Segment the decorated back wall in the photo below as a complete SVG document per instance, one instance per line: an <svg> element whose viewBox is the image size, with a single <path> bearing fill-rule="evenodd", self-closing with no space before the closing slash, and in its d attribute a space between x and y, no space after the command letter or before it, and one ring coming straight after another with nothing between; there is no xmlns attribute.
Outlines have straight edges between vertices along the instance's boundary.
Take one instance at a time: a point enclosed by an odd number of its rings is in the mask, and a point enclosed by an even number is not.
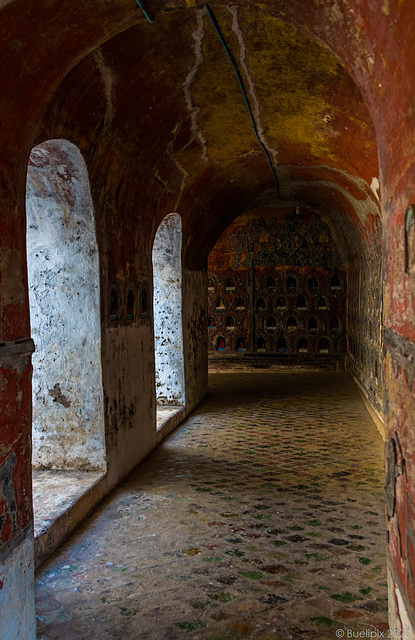
<svg viewBox="0 0 415 640"><path fill-rule="evenodd" d="M314 210L265 209L239 216L223 233L210 254L208 264L208 331L210 351L222 355L250 353L267 354L284 357L288 355L304 358L333 356L346 352L346 274L328 224Z"/></svg>

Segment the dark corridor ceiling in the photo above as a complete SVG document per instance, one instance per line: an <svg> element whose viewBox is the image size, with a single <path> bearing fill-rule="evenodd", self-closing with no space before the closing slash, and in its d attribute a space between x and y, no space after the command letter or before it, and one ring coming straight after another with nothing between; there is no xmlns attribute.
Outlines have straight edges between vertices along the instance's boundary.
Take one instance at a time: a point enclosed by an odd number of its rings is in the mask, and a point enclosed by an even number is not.
<svg viewBox="0 0 415 640"><path fill-rule="evenodd" d="M203 6L160 7L160 3L147 2L156 20L151 25L139 11L137 24L107 41L73 68L51 100L36 141L63 136L78 144L87 160L92 184L102 201L112 202L114 210L144 217L151 213L154 229L165 214L176 211L182 214L190 261L203 261L225 227L240 213L261 206L276 206L278 199L274 177L254 133L241 90L222 45ZM248 2L246 7L223 2L212 9L240 73L260 137L269 154L278 179L280 199L315 206L328 215L338 238L344 238L347 253L355 241L350 230L362 236L378 219L379 203L370 185L379 175L374 127L359 90L337 59L317 42L284 19Z"/></svg>

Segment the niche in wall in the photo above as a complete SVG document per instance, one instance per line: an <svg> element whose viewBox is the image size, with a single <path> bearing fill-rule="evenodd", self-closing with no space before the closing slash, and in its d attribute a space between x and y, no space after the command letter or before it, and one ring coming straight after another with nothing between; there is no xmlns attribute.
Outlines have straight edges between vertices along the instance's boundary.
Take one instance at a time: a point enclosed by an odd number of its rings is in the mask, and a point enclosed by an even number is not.
<svg viewBox="0 0 415 640"><path fill-rule="evenodd" d="M135 318L135 296L134 292L132 288L129 288L127 294L126 313L126 317L127 321L133 321Z"/></svg>
<svg viewBox="0 0 415 640"><path fill-rule="evenodd" d="M110 287L109 308L109 318L110 322L118 322L120 319L120 296L119 291L117 286L114 282Z"/></svg>

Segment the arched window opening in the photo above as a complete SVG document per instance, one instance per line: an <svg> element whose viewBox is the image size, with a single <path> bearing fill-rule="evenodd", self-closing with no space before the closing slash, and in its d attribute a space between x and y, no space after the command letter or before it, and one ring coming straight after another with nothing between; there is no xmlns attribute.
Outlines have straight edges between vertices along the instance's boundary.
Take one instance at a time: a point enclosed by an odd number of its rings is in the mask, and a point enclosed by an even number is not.
<svg viewBox="0 0 415 640"><path fill-rule="evenodd" d="M238 297L235 302L235 307L237 310L241 310L245 309L245 302L243 298L242 297Z"/></svg>
<svg viewBox="0 0 415 640"><path fill-rule="evenodd" d="M119 320L119 296L118 291L116 286L111 287L110 298L110 322L114 322Z"/></svg>
<svg viewBox="0 0 415 640"><path fill-rule="evenodd" d="M154 241L152 255L154 284L153 296L156 396L158 405L167 405L182 406L185 402L183 348L182 315L182 265L181 261L182 239L182 225L180 216L174 213L166 216L162 221L157 231Z"/></svg>
<svg viewBox="0 0 415 640"><path fill-rule="evenodd" d="M239 351L244 351L246 350L246 346L245 339L246 338L240 337L237 339L236 346L236 350Z"/></svg>
<svg viewBox="0 0 415 640"><path fill-rule="evenodd" d="M219 336L217 339L216 346L216 350L219 351L223 351L226 349L226 345L225 340L223 336Z"/></svg>
<svg viewBox="0 0 415 640"><path fill-rule="evenodd" d="M34 148L30 156L27 174L26 205L27 217L27 253L31 331L36 347L33 357L33 468L102 471L106 470L101 355L101 335L98 249L96 240L94 215L86 166L79 150L70 142L63 140L50 140ZM109 293L110 315L119 313L117 288Z"/></svg>
<svg viewBox="0 0 415 640"><path fill-rule="evenodd" d="M307 353L308 351L308 342L306 338L302 338L299 340L298 347L298 352L301 353Z"/></svg>
<svg viewBox="0 0 415 640"><path fill-rule="evenodd" d="M280 353L286 353L287 351L287 343L285 338L282 337L278 339L277 346L277 352Z"/></svg>
<svg viewBox="0 0 415 640"><path fill-rule="evenodd" d="M326 299L325 297L321 297L318 302L318 310L325 310L328 308L328 304Z"/></svg>
<svg viewBox="0 0 415 640"><path fill-rule="evenodd" d="M234 330L235 326L234 318L231 316L227 316L226 321L226 326L227 330Z"/></svg>

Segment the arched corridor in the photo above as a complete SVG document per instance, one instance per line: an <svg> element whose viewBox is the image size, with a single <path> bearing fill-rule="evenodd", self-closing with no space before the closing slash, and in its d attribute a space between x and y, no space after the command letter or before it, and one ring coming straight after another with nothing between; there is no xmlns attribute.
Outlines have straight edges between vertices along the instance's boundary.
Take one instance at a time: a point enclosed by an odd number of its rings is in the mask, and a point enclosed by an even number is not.
<svg viewBox="0 0 415 640"><path fill-rule="evenodd" d="M250 629L249 610L264 616L290 611L303 636L330 634L346 616L360 624L384 620L380 591L365 583L353 590L348 571L332 568L343 555L363 578L377 580L379 568L364 546L344 524L351 518L377 518L379 544L386 542L389 624L394 633L415 637L415 80L415 0L333 0L166 0L90 0L76 4L68 0L0 1L0 150L0 640L35 640L34 570L90 515L98 527L93 511L130 474L148 473L147 459L184 419L191 420L150 459L175 458L174 448L183 436L183 484L178 495L168 466L150 469L170 487L134 526L126 545L111 542L115 568L101 579L127 578L131 602L142 589L157 595L151 567L199 562L207 595L188 607L165 633L207 636L269 633L262 627ZM98 596L100 609L88 628L72 631L75 604L92 607L96 591L81 590L90 573L84 552L68 591L39 598L38 611L58 629L44 634L88 639L105 613L107 594ZM293 560L268 556L272 532L258 552L244 547L247 536L227 536L218 561L180 552L207 544L208 522L224 522L212 535L234 524L216 513L235 513L242 529L274 519L283 543L273 554L292 548ZM142 548L135 544L154 515L191 504L205 508L212 497L212 519L193 512L177 521L157 518L155 546L149 549L148 573L132 573L119 559ZM299 396L286 395L285 380L302 380L307 393L304 414L291 422L294 452L260 439L273 426L280 396L292 412ZM359 478L357 457L367 450L366 464L376 464L386 508L358 510L360 497L344 496ZM257 383L267 373L252 404L249 385L232 405L234 376L207 399L209 366L230 369L248 364ZM291 532L277 522L278 496L292 490L292 514L315 513ZM222 464L234 465L232 492L197 491ZM249 510L263 503L255 493L266 450L270 452L264 474L280 491L263 495L271 507L254 516ZM254 419L255 448L222 437L245 406L232 437ZM224 562L238 563L237 579L222 596L213 573ZM369 421L358 392L385 439L384 447L376 433L370 446L363 443L362 416ZM137 612L121 604L125 632L147 619L146 599ZM307 434L319 438L326 425L336 444L299 437L312 418ZM350 426L349 401L348 391L360 406L357 426ZM330 510L345 512L328 539ZM283 594L264 584L273 580L295 590ZM268 376L278 381L275 403L268 395ZM296 570L304 582L301 603L295 592ZM136 486L134 504L153 496ZM345 581L317 590L333 574ZM53 511L39 518L38 497ZM217 506L249 500L239 511ZM307 544L324 547L303 560ZM195 456L187 434L201 438ZM334 422L319 424L331 415L328 406L337 407ZM184 547L169 535L195 539ZM55 577L69 580L65 562ZM353 493L365 492L369 484L356 484ZM211 446L209 465L199 456ZM265 571L274 561L287 569ZM328 407L318 405L326 387ZM251 571L262 573L258 580L242 575ZM301 618L304 604L314 613ZM335 380L344 381L334 397ZM276 633L286 633L280 618Z"/></svg>
<svg viewBox="0 0 415 640"><path fill-rule="evenodd" d="M211 393L174 434L151 454L105 501L62 549L41 570L36 585L39 636L42 640L71 639L173 640L185 638L233 640L244 638L263 640L334 639L336 630L385 631L387 622L386 551L383 490L383 441L350 377L346 373L269 370L210 374Z"/></svg>

